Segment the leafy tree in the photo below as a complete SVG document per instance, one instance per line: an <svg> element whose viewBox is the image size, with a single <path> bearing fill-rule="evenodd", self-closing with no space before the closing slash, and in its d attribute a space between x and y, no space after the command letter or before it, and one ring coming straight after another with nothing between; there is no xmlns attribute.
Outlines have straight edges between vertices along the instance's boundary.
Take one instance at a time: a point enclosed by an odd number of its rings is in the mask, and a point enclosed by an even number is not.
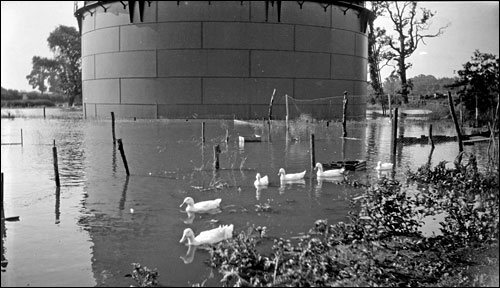
<svg viewBox="0 0 500 288"><path fill-rule="evenodd" d="M437 79L432 75L425 75L421 74L410 79L413 84L412 94L418 96L425 97L429 97L437 93L442 93L446 95L447 85L451 84L457 79L451 78L446 77Z"/></svg>
<svg viewBox="0 0 500 288"><path fill-rule="evenodd" d="M7 89L3 87L1 87L1 100L18 100L22 98L22 96L19 92L18 90L11 89Z"/></svg>
<svg viewBox="0 0 500 288"><path fill-rule="evenodd" d="M68 96L68 102L69 106L73 105L75 98L81 94L81 41L79 32L75 28L61 25L51 32L47 40L48 42L48 46L55 55L55 59L58 63L56 77L52 79L53 83L58 83L59 90Z"/></svg>
<svg viewBox="0 0 500 288"><path fill-rule="evenodd" d="M397 93L397 91L400 91L401 87L401 82L398 75L392 72L390 76L386 78L385 82L383 83L384 89L390 93L392 95L398 94Z"/></svg>
<svg viewBox="0 0 500 288"><path fill-rule="evenodd" d="M434 34L425 34L424 32L430 29L431 20L435 13L425 8L421 8L418 14L416 1L384 1L380 4L384 12L387 12L394 25L394 30L397 35L385 35L382 42L386 45L390 47L390 50L385 56L388 60L395 61L398 68L397 72L401 81L401 92L404 103L408 103L408 95L412 85L407 81L406 71L410 68L412 64L407 62L407 58L411 56L421 42L425 44L424 39L434 37L441 35L448 26L442 27Z"/></svg>
<svg viewBox="0 0 500 288"><path fill-rule="evenodd" d="M26 76L29 83L32 87L39 90L43 94L47 89L45 82L54 72L57 68L58 64L55 60L37 56L33 56L32 61L33 68L30 74Z"/></svg>
<svg viewBox="0 0 500 288"><path fill-rule="evenodd" d="M470 117L476 113L476 106L478 116L484 120L490 120L495 118L494 112L497 106L499 78L499 57L492 54L482 53L477 49L471 58L471 60L463 65L463 69L458 71L459 79L448 87L462 87L461 91L466 110Z"/></svg>

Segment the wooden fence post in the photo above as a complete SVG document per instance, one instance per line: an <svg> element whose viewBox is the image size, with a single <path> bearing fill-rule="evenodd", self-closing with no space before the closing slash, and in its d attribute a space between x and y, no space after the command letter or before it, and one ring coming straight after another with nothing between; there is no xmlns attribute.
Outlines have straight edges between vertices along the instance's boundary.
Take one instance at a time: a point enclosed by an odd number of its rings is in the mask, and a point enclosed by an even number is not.
<svg viewBox="0 0 500 288"><path fill-rule="evenodd" d="M459 142L459 153L463 152L463 148L462 137L460 129L456 115L453 102L453 101L450 90L449 92L448 90L448 99L450 110L454 123L457 134L458 144ZM458 155L458 163L462 162L461 161L461 153L459 157Z"/></svg>
<svg viewBox="0 0 500 288"><path fill-rule="evenodd" d="M434 143L432 135L432 124L430 124L429 129L429 135L428 144L430 144L432 148L433 150L435 146Z"/></svg>
<svg viewBox="0 0 500 288"><path fill-rule="evenodd" d="M204 145L205 141L205 123L203 120L202 125L202 142Z"/></svg>
<svg viewBox="0 0 500 288"><path fill-rule="evenodd" d="M393 122L392 133L393 145L392 150L392 154L395 155L396 153L397 140L398 118L398 108L395 108L394 111Z"/></svg>
<svg viewBox="0 0 500 288"><path fill-rule="evenodd" d="M315 146L314 135L315 134L311 133L310 138L310 152L311 166L313 170L315 166Z"/></svg>
<svg viewBox="0 0 500 288"><path fill-rule="evenodd" d="M274 99L275 93L276 93L276 89L274 89L273 92L270 102L268 117L268 120L271 121L272 119L272 107Z"/></svg>
<svg viewBox="0 0 500 288"><path fill-rule="evenodd" d="M126 158L125 153L123 148L122 139L117 139L118 144L118 148L121 154L124 165L126 170L126 174L129 175L130 175L128 165Z"/></svg>
<svg viewBox="0 0 500 288"><path fill-rule="evenodd" d="M288 132L289 122L289 111L288 100L288 96L289 95L285 94L286 104L286 128Z"/></svg>
<svg viewBox="0 0 500 288"><path fill-rule="evenodd" d="M55 138L53 141L53 162L55 177L56 187L60 187L60 182L58 168L57 150L57 149L55 145Z"/></svg>
<svg viewBox="0 0 500 288"><path fill-rule="evenodd" d="M112 132L113 144L114 146L116 142L115 133L115 121L114 112L111 112L112 126Z"/></svg>
<svg viewBox="0 0 500 288"><path fill-rule="evenodd" d="M343 105L343 116L342 121L343 133L343 137L345 137L347 136L346 127L346 109L348 100L347 97L347 91L344 92Z"/></svg>
<svg viewBox="0 0 500 288"><path fill-rule="evenodd" d="M1 219L3 219L5 218L4 211L4 179L4 174L2 171L1 176Z"/></svg>
<svg viewBox="0 0 500 288"><path fill-rule="evenodd" d="M221 151L219 145L215 145L214 148L214 167L217 171L219 168L219 155Z"/></svg>

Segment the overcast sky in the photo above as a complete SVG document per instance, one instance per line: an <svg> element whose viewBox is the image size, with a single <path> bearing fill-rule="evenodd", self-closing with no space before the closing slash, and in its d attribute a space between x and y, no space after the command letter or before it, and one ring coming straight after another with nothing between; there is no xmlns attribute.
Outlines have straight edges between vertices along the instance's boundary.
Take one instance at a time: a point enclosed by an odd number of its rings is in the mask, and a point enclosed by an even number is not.
<svg viewBox="0 0 500 288"><path fill-rule="evenodd" d="M460 70L463 64L470 60L474 50L499 55L499 1L484 2L444 1L442 2L420 2L420 5L437 13L433 21L433 27L437 28L450 23L449 27L442 36L426 40L426 45L420 45L416 52L408 60L414 64L408 72L408 77L413 77L420 74L433 75L439 78L444 77L453 77L456 70ZM28 91L34 90L27 82L26 77L31 71L31 61L33 56L54 57L47 46L47 39L50 33L59 25L73 26L78 29L76 20L73 15L73 1L48 1L44 2L14 1L1 1L1 86L8 89L14 89ZM383 79L389 75L391 69L382 70ZM389 25L390 23L381 19L380 24ZM385 28L391 30L391 25Z"/></svg>

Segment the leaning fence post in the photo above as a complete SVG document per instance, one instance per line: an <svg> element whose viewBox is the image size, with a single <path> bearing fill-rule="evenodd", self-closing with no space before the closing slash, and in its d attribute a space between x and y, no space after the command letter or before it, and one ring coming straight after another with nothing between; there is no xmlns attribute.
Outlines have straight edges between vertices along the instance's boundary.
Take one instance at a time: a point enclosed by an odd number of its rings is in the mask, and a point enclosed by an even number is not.
<svg viewBox="0 0 500 288"><path fill-rule="evenodd" d="M118 144L118 148L121 154L124 165L126 170L126 174L129 175L130 175L128 166L124 150L123 148L122 139L117 139Z"/></svg>
<svg viewBox="0 0 500 288"><path fill-rule="evenodd" d="M55 224L59 224L60 222L60 187L56 187L55 198Z"/></svg>
<svg viewBox="0 0 500 288"><path fill-rule="evenodd" d="M432 148L433 150L435 146L434 143L432 135L432 124L430 124L429 129L429 135L428 144L430 144Z"/></svg>
<svg viewBox="0 0 500 288"><path fill-rule="evenodd" d="M432 157L432 155L435 148L434 142L432 136L432 123L429 127L429 135L428 144L432 145L431 146L431 149L428 157L427 166L429 166L430 168Z"/></svg>
<svg viewBox="0 0 500 288"><path fill-rule="evenodd" d="M461 133L457 118L455 113L453 101L450 90L449 92L448 90L448 99L450 110L455 126L456 131L457 133L457 137L459 145L459 152L463 152L463 146ZM462 162L461 161L461 154L459 154L458 163Z"/></svg>
<svg viewBox="0 0 500 288"><path fill-rule="evenodd" d="M272 108L274 100L275 92L276 94L276 89L274 89L273 92L270 102L268 116L268 120L271 121L272 119Z"/></svg>
<svg viewBox="0 0 500 288"><path fill-rule="evenodd" d="M112 126L112 133L113 143L115 146L116 141L115 134L115 121L114 112L111 112Z"/></svg>
<svg viewBox="0 0 500 288"><path fill-rule="evenodd" d="M58 167L57 150L56 146L55 145L55 138L53 141L53 162L55 177L56 186L59 187L60 187L60 183Z"/></svg>

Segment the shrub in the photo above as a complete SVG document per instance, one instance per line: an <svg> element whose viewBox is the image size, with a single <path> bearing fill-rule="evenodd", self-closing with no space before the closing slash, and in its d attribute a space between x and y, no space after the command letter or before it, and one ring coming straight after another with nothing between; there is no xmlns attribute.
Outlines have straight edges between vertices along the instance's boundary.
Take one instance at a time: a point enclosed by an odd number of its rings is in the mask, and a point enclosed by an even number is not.
<svg viewBox="0 0 500 288"><path fill-rule="evenodd" d="M222 280L225 285L282 286L477 286L498 285L498 174L483 175L479 173L474 158L470 157L467 165L456 164L455 169L446 169L444 161L432 169L425 165L414 172L408 171L409 183L413 186L404 187L396 181L384 178L366 189L364 195L353 200L352 204L361 208L363 213L350 212L351 222L328 225L327 220L317 220L309 232L295 243L289 239L275 239L271 255L265 256L258 253L256 248L263 235L251 236L251 230L232 239L218 244L211 252L210 265L217 267L224 276ZM447 212L446 222L442 223L442 236L426 238L419 232L419 217ZM481 205L473 205L473 199L480 199ZM410 187L420 187L420 192L411 191Z"/></svg>

